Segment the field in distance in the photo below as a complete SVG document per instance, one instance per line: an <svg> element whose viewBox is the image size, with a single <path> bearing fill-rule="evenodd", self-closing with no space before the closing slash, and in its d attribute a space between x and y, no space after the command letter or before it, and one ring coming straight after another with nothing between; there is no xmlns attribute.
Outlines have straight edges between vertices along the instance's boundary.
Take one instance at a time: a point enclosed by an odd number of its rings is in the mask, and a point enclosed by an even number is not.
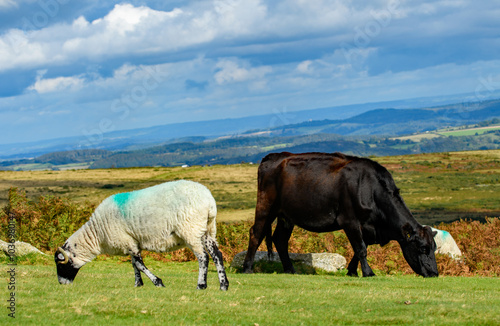
<svg viewBox="0 0 500 326"><path fill-rule="evenodd" d="M489 126L484 126L480 127L476 126L468 127L470 126L451 127L417 134L392 138L392 139L405 140L411 140L415 142L419 142L423 139L429 139L436 138L444 136L448 137L453 136L453 137L468 136L481 135L488 132L496 131L500 130L500 125L491 125Z"/></svg>
<svg viewBox="0 0 500 326"><path fill-rule="evenodd" d="M212 192L217 202L219 212L218 221L240 221L253 219L256 200L257 176L258 164L237 164L229 165L178 167L140 168L52 171L0 171L0 207L7 203L8 189L13 186L25 191L29 198L35 200L41 196L51 195L68 198L76 202L98 204L105 198L116 193L136 190L171 180L186 179L199 182L207 186ZM487 216L500 216L500 150L487 150L483 151L456 152L410 155L372 158L388 168L392 174L405 201L417 218L423 223L429 224L456 220L462 218L483 218Z"/></svg>

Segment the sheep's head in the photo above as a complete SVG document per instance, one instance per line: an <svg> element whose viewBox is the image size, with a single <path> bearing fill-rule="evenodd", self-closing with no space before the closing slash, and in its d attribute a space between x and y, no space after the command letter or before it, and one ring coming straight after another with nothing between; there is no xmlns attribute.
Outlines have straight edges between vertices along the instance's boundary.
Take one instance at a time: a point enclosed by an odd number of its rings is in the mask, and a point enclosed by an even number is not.
<svg viewBox="0 0 500 326"><path fill-rule="evenodd" d="M58 280L60 284L71 284L76 276L81 266L74 266L76 265L71 256L71 252L67 252L68 248L66 244L64 246L57 249L55 253L55 261L57 269Z"/></svg>

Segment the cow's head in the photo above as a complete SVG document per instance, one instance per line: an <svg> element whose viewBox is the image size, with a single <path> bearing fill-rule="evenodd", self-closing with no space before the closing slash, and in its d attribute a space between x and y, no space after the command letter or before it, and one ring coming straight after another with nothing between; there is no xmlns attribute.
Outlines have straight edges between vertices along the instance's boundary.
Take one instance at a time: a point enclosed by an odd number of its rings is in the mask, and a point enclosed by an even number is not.
<svg viewBox="0 0 500 326"><path fill-rule="evenodd" d="M437 277L439 273L438 273L435 255L436 245L434 239L435 232L433 232L429 226L422 227L420 225L415 228L408 223L402 227L403 239L400 243L404 257L414 272L424 277Z"/></svg>
<svg viewBox="0 0 500 326"><path fill-rule="evenodd" d="M82 265L75 262L70 251L68 251L68 246L64 245L64 246L57 249L55 253L55 264L56 262L58 280L60 284L71 284L76 276L81 266Z"/></svg>

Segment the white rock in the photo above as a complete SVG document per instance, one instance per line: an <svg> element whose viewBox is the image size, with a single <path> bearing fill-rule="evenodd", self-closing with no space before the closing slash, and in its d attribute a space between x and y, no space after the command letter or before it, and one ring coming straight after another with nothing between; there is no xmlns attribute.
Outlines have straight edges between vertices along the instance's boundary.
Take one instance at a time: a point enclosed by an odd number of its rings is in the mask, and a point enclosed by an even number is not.
<svg viewBox="0 0 500 326"><path fill-rule="evenodd" d="M304 254L298 253L289 253L292 262L297 262L330 272L335 272L341 269L344 269L346 265L346 259L341 255L334 253L308 253ZM265 260L266 261L281 262L277 253L273 251L272 259L268 260L268 253L263 251L257 251L255 257L254 262ZM237 254L233 259L230 267L237 268L241 268L242 266L247 252L244 251Z"/></svg>
<svg viewBox="0 0 500 326"><path fill-rule="evenodd" d="M25 242L19 241L15 242L13 248L12 245L13 244L0 240L0 246L5 255L10 256L13 251L16 257L23 256L31 253L35 253L45 255L47 255L30 244Z"/></svg>

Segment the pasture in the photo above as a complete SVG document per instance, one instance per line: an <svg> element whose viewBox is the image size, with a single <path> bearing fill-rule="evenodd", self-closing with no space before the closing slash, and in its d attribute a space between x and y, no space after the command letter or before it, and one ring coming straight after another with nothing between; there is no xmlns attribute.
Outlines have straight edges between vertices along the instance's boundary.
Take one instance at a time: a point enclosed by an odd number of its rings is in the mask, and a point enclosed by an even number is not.
<svg viewBox="0 0 500 326"><path fill-rule="evenodd" d="M458 324L481 325L498 325L500 321L500 278L460 277L444 277L425 279L411 275L378 276L373 278L353 278L345 276L341 273L312 275L266 274L241 274L229 271L230 288L227 292L219 291L216 270L211 263L208 279L208 289L204 291L196 290L197 262L164 263L147 258L145 262L163 280L166 288L155 288L148 279L143 288L135 288L133 271L129 260L114 258L101 258L84 266L71 286L58 285L52 257L39 260L33 265L18 265L16 320L24 325L92 325L96 324L119 325L351 325L443 325ZM6 325L10 320L5 311L0 315L0 323ZM2 288L2 298L6 298L5 287Z"/></svg>
<svg viewBox="0 0 500 326"><path fill-rule="evenodd" d="M212 192L218 204L218 221L235 221L252 220L256 201L257 175L258 164L239 164L235 165L195 166L189 168L173 167L82 170L52 171L0 171L0 206L7 204L8 188L15 187L26 192L28 198L35 200L41 196L51 195L67 198L77 203L97 205L105 198L113 194L143 188L167 181L181 179L197 181L207 186ZM500 216L500 150L439 153L372 158L387 167L392 174L406 203L418 219L425 224L451 221L463 218L484 218L484 216Z"/></svg>
<svg viewBox="0 0 500 326"><path fill-rule="evenodd" d="M9 188L17 187L19 191L10 201L16 203L16 210L27 215L18 231L20 235L38 241L33 243L52 255L45 257L28 256L16 265L16 320L22 324L49 325L113 324L246 325L316 325L349 324L378 325L391 324L446 325L451 324L498 325L500 306L500 219L487 219L485 223L462 221L439 226L453 234L465 256L465 263L458 263L443 255L437 255L440 278L426 279L415 276L404 261L398 244L369 247L368 259L378 277L372 278L353 278L345 276L346 270L334 274L298 268L300 275L281 274L280 265L257 268L261 273L243 274L229 267L232 257L248 245L248 231L255 207L257 165L240 164L227 166L91 170L0 172L0 206L7 204ZM198 264L188 249L166 254L145 253L145 264L162 279L167 288L155 288L147 278L143 288L134 288L134 274L129 258L101 256L82 268L72 286L58 285L52 251L87 218L92 207L111 194L138 189L175 179L189 179L203 183L211 190L218 204L218 241L225 260L230 286L227 292L220 292L214 264L210 262L207 291L196 291ZM485 151L425 154L374 158L389 169L401 191L403 198L421 223L437 225L441 222L473 217L484 221L485 216L500 217L500 151ZM290 243L290 252L337 252L350 259L352 251L343 232L316 234L296 228ZM7 289L8 276L4 275L1 297L5 303L9 293ZM11 321L6 309L0 316L0 325ZM3 270L7 270L7 258L0 258Z"/></svg>
<svg viewBox="0 0 500 326"><path fill-rule="evenodd" d="M463 136L469 136L479 134L477 135L483 134L487 132L493 131L500 130L500 126L496 125L497 126L492 126L480 127L463 129L455 128L453 130L447 131L438 131L438 134L445 136L456 136L454 137Z"/></svg>

